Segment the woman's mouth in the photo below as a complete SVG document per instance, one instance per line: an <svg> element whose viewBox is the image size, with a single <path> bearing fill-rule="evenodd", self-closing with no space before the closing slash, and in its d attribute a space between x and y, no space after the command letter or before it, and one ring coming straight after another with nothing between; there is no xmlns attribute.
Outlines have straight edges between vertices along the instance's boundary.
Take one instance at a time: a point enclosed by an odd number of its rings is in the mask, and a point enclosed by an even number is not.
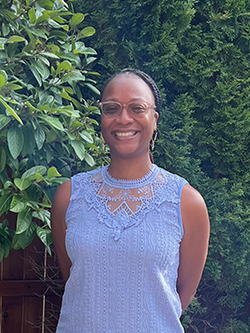
<svg viewBox="0 0 250 333"><path fill-rule="evenodd" d="M128 132L114 132L114 135L117 137L126 137L133 136L138 132L136 131L132 131Z"/></svg>

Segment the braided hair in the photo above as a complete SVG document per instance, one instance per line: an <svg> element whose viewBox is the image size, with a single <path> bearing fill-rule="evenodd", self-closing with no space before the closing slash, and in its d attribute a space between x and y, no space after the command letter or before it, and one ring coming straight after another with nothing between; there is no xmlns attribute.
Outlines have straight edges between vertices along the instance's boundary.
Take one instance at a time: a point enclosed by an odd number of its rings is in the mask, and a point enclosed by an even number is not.
<svg viewBox="0 0 250 333"><path fill-rule="evenodd" d="M144 72L137 69L126 68L110 77L104 84L101 90L101 100L105 89L110 81L113 79L117 76L124 74L129 74L138 76L140 78L148 85L152 92L155 100L156 110L158 113L159 114L160 114L162 105L162 101L161 97L160 92L155 82L149 75Z"/></svg>

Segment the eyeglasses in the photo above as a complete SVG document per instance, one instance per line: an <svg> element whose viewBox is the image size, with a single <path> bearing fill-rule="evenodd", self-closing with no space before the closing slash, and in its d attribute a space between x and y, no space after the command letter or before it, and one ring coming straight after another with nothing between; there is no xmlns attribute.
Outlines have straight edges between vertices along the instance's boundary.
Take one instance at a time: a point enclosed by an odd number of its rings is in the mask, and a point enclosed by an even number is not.
<svg viewBox="0 0 250 333"><path fill-rule="evenodd" d="M134 118L142 118L147 114L149 109L151 108L155 109L155 106L147 102L141 101L137 101L126 104L122 104L118 102L112 101L109 101L105 102L100 102L99 105L101 112L105 117L114 118L120 116L122 112L123 107L126 107L126 109L130 115Z"/></svg>

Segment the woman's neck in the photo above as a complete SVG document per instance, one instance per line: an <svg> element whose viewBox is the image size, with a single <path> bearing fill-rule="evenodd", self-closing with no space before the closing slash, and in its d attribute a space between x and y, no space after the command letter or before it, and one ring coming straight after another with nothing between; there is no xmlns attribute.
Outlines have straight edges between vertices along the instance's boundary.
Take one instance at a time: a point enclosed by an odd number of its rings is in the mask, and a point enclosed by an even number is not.
<svg viewBox="0 0 250 333"><path fill-rule="evenodd" d="M129 159L131 158L126 159L117 157L115 159L111 157L111 162L108 169L110 174L115 178L118 179L138 179L143 177L144 176L151 170L152 166L152 162L150 161L150 157L148 156L144 158L139 158Z"/></svg>

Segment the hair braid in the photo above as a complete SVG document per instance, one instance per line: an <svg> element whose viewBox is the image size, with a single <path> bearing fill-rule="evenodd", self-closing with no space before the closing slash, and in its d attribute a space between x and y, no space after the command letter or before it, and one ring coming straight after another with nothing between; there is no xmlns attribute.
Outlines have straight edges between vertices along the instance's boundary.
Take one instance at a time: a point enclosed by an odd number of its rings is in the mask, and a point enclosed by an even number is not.
<svg viewBox="0 0 250 333"><path fill-rule="evenodd" d="M139 77L148 85L152 92L155 100L156 107L156 111L160 114L162 105L162 101L161 97L160 92L156 84L152 78L147 74L137 69L126 68L110 77L104 84L101 90L101 100L104 91L109 82L114 78L119 75L125 74L127 73L133 75L135 75Z"/></svg>

